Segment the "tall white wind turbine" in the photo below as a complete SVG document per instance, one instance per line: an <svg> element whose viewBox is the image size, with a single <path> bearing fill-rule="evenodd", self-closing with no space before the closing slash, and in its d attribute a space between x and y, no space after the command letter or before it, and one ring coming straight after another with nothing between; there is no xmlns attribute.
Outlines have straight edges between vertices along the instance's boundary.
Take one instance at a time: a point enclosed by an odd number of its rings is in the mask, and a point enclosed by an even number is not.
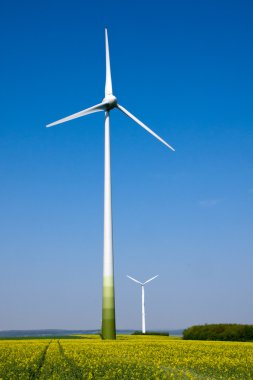
<svg viewBox="0 0 253 380"><path fill-rule="evenodd" d="M143 283L137 280L132 277L127 275L128 278L137 283L141 285L142 293L142 333L144 334L146 333L146 329L145 312L145 294L144 285L158 277L158 275L155 276L149 279Z"/></svg>
<svg viewBox="0 0 253 380"><path fill-rule="evenodd" d="M115 314L114 281L113 248L112 229L112 213L111 190L111 179L110 156L110 135L109 114L112 109L117 108L165 145L169 148L174 151L174 148L171 146L137 118L122 106L118 104L117 98L113 95L111 75L109 49L107 29L105 29L106 64L105 96L101 103L54 122L47 125L47 127L51 127L83 116L100 111L105 111L105 148L104 179L104 248L103 271L103 291L102 314L102 335L103 339L116 339Z"/></svg>

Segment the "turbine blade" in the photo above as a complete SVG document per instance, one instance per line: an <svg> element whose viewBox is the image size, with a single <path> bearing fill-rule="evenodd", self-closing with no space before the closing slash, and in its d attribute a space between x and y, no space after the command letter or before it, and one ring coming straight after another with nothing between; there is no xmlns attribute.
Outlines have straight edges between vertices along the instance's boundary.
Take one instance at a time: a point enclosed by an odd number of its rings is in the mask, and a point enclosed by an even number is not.
<svg viewBox="0 0 253 380"><path fill-rule="evenodd" d="M105 92L105 96L110 95L112 95L112 82L111 77L110 60L109 48L108 37L108 33L106 28L105 31L105 38L106 56L106 75Z"/></svg>
<svg viewBox="0 0 253 380"><path fill-rule="evenodd" d="M141 282L128 275L126 276L135 282L139 283L139 284L143 285Z"/></svg>
<svg viewBox="0 0 253 380"><path fill-rule="evenodd" d="M122 106L118 104L117 103L117 108L127 115L127 116L133 120L147 131L152 135L158 139L161 142L173 151L175 151L175 149L166 142L154 132L148 127Z"/></svg>
<svg viewBox="0 0 253 380"><path fill-rule="evenodd" d="M153 280L159 276L160 275L157 275L151 278L145 282L143 283L145 284Z"/></svg>
<svg viewBox="0 0 253 380"><path fill-rule="evenodd" d="M54 122L47 125L45 126L47 127L51 127L68 121L74 119L87 115L93 113L105 110L106 108L106 104L108 103L101 103L96 105L79 112Z"/></svg>

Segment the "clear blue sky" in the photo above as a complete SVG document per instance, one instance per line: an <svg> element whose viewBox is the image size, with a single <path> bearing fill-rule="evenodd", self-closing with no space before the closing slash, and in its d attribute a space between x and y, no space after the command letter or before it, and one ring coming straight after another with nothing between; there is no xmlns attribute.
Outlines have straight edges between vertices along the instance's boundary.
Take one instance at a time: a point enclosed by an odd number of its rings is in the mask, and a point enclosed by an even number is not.
<svg viewBox="0 0 253 380"><path fill-rule="evenodd" d="M45 128L46 124L100 102L104 94L105 67L104 26L108 26L114 92L122 104L177 149L172 152L115 109L111 115L113 199L117 321L117 328L140 328L140 288L125 277L127 273L142 280L157 274L161 276L146 288L147 328L179 328L198 323L232 322L252 323L253 308L252 259L253 235L253 109L252 105L253 93L253 5L251 1L126 1L74 1L15 1L2 3L0 12L1 54L0 195L0 296L1 302L0 329L55 328L100 328L101 310L103 222L103 114L99 113L50 129Z"/></svg>

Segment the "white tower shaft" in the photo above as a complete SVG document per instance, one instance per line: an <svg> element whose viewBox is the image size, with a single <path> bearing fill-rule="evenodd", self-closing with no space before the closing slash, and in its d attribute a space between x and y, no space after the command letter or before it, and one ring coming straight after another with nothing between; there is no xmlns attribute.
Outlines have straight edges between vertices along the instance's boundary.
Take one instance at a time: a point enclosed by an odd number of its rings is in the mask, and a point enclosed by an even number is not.
<svg viewBox="0 0 253 380"><path fill-rule="evenodd" d="M105 116L105 155L104 178L104 252L103 259L104 257L103 266L103 295L102 318L102 335L104 339L115 339L115 309L114 286L114 276L113 253L113 242L112 219L111 185L110 144L110 134L109 111L106 111Z"/></svg>
<svg viewBox="0 0 253 380"><path fill-rule="evenodd" d="M105 151L104 174L104 265L103 272L104 276L113 276L113 252L112 229L112 212L111 189L111 182L110 147L110 133L109 116L109 112L105 112Z"/></svg>
<svg viewBox="0 0 253 380"><path fill-rule="evenodd" d="M145 294L144 285L142 285L141 289L142 287L142 333L144 334L146 333L145 318Z"/></svg>

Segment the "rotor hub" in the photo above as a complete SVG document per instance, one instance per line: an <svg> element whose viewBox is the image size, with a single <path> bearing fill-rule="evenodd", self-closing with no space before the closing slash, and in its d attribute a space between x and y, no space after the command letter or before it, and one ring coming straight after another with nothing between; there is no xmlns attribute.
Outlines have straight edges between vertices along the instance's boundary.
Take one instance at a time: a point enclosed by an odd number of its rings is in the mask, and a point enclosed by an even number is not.
<svg viewBox="0 0 253 380"><path fill-rule="evenodd" d="M107 110L110 110L116 107L117 105L117 98L113 95L106 95L106 96L103 100L102 102L106 104L107 108Z"/></svg>

